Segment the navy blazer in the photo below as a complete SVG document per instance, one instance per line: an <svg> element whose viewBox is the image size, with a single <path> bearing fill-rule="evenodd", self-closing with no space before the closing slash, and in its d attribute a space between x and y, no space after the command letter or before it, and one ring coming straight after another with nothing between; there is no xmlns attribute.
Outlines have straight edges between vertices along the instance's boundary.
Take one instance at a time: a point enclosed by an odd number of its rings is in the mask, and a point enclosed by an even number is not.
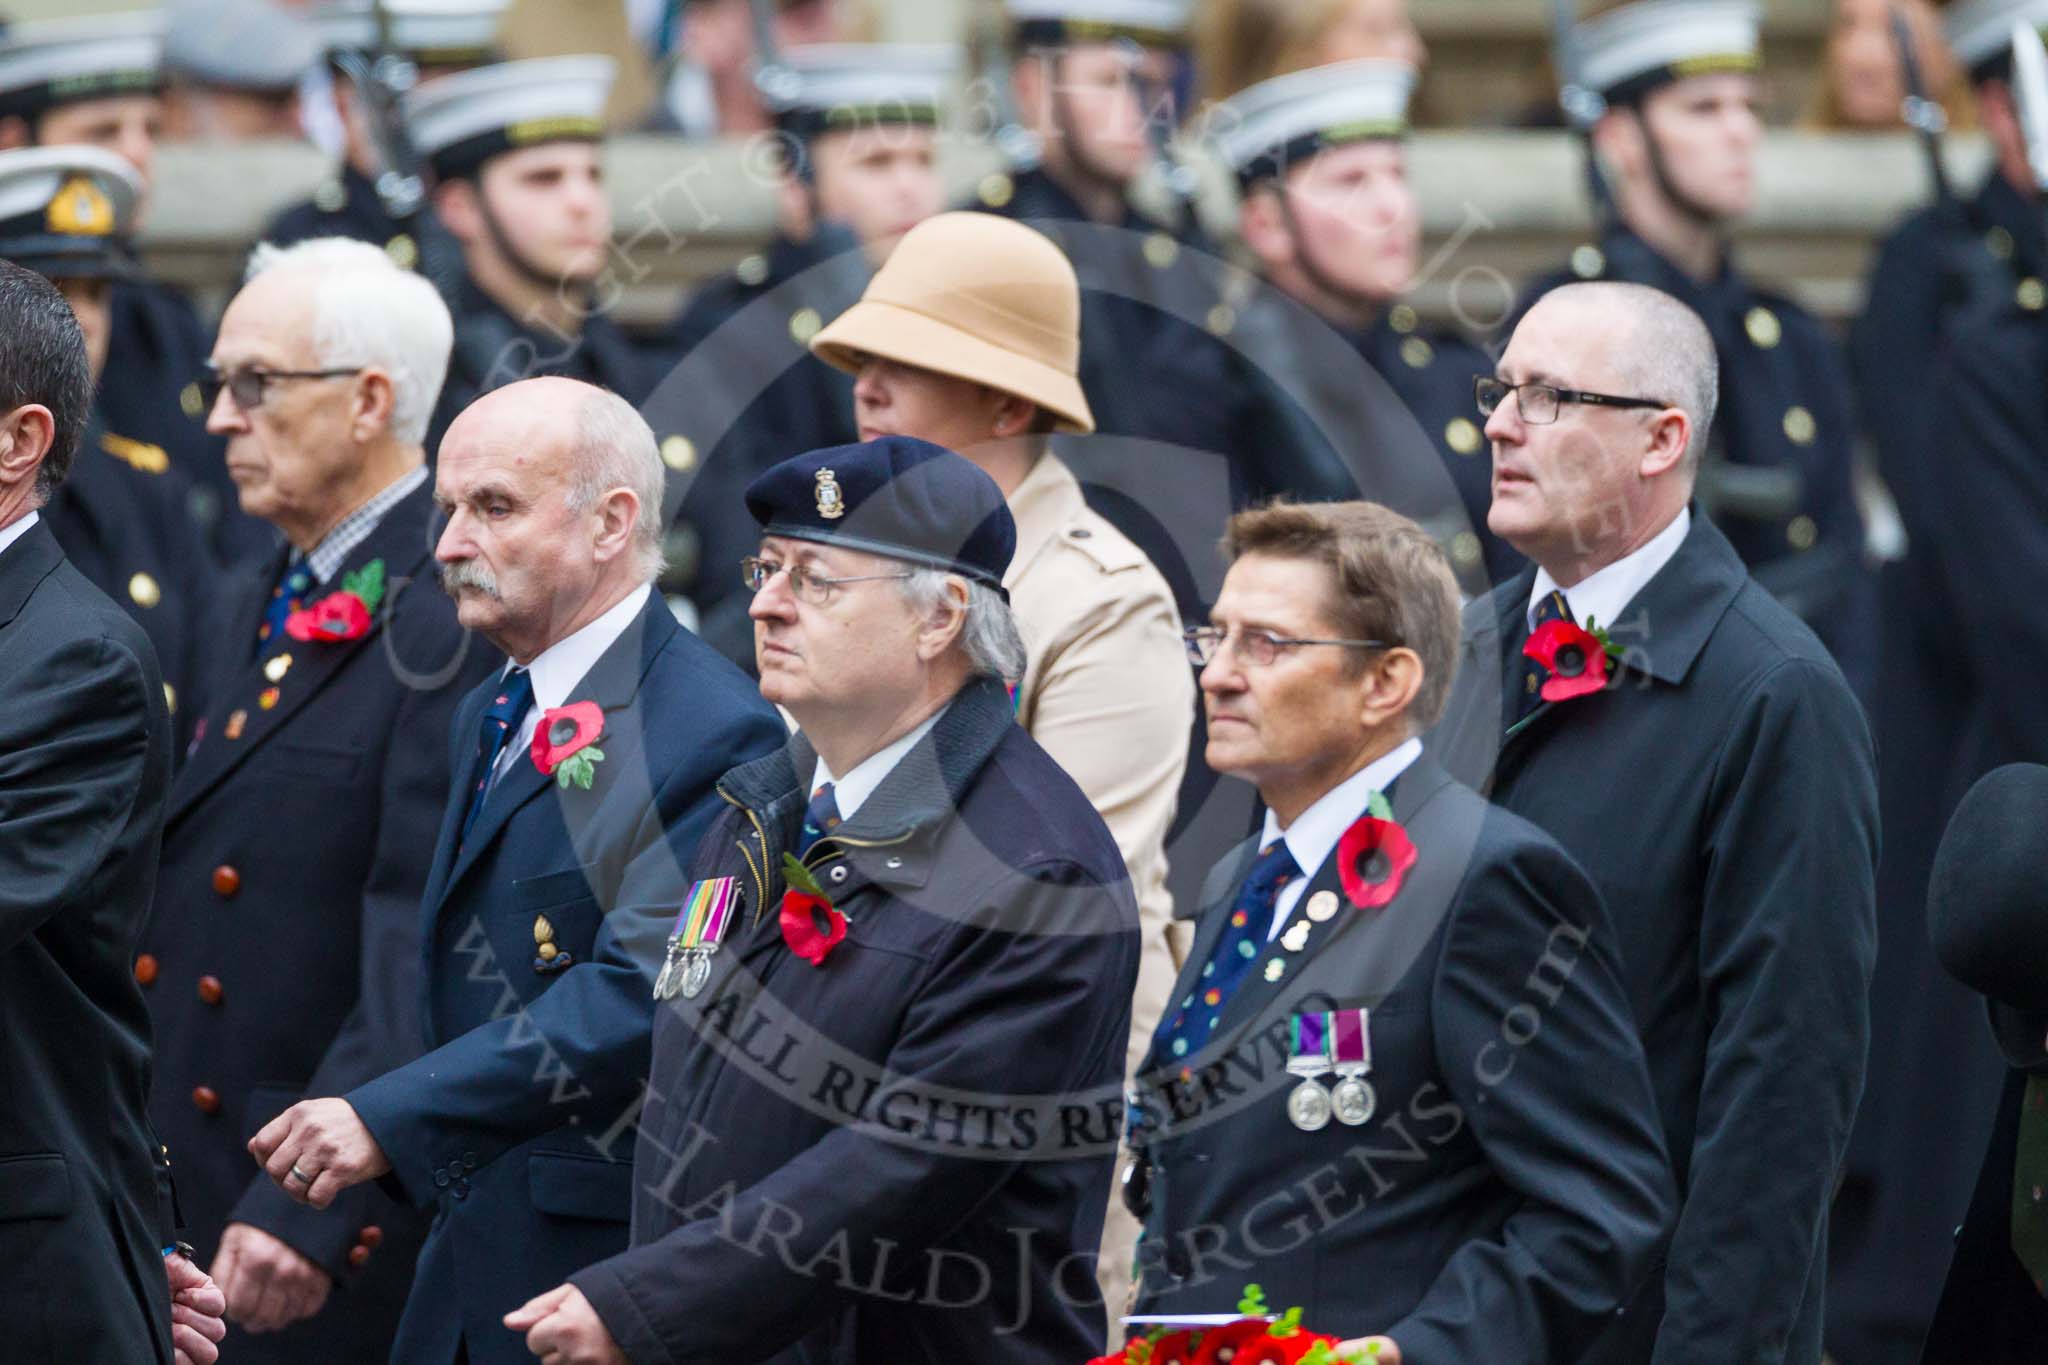
<svg viewBox="0 0 2048 1365"><path fill-rule="evenodd" d="M1079 788L1014 721L1004 688L986 677L969 683L856 812L809 851L806 862L848 920L847 936L819 966L794 956L781 934L782 854L796 839L816 758L805 741L726 775L719 790L732 802L700 849L692 878L736 877L738 916L701 995L676 997L656 1010L654 1061L635 1159L634 1248L572 1277L635 1365L997 1362L1076 1365L1099 1352L1105 1329L1093 1268L1106 1208L1138 950L1137 912L1118 848Z"/></svg>
<svg viewBox="0 0 2048 1365"><path fill-rule="evenodd" d="M67 563L48 527L38 522L0 553L0 799L0 1079L0 1252L20 1311L10 1316L0 1351L8 1360L106 1365L170 1362L169 1293L161 1252L170 1232L159 1197L160 1151L145 1114L150 1042L149 1017L129 964L148 911L170 778L170 730L155 656L141 629Z"/></svg>
<svg viewBox="0 0 2048 1365"><path fill-rule="evenodd" d="M1697 510L1681 547L1610 627L1628 657L1610 690L1538 707L1517 723L1533 568L1468 606L1458 681L1437 744L1459 771L1490 782L1492 799L1549 832L1591 873L1615 918L1625 978L1684 1198L1667 1265L1589 1360L1639 1362L1663 1362L1754 1360L1819 1365L1827 1216L1863 1077L1869 1028L1878 827L1872 746L1860 707L1815 635L1753 580L1716 526Z"/></svg>
<svg viewBox="0 0 2048 1365"><path fill-rule="evenodd" d="M389 1352L426 1220L369 1185L346 1191L325 1211L290 1200L252 1161L245 1144L257 1129L302 1097L340 1094L419 1055L419 906L450 781L447 738L456 704L503 656L461 630L432 562L431 490L423 485L390 509L322 590L339 590L347 574L382 560L387 593L365 637L332 644L256 638L283 557L252 574L211 642L219 665L197 736L173 790L153 915L139 964L157 1033L151 1112L161 1137L179 1153L179 1200L202 1265L211 1264L225 1222L246 1222L286 1242L344 1285L318 1316L283 1331L250 1336L232 1326L228 1349L238 1361L377 1360ZM356 1245L369 1247L361 1267L350 1264Z"/></svg>
<svg viewBox="0 0 2048 1365"><path fill-rule="evenodd" d="M658 594L571 693L571 701L594 700L604 709L603 757L591 789L561 788L520 753L499 779L467 840L458 847L483 713L499 685L495 676L465 698L451 732L450 769L456 773L422 904L423 967L421 1012L427 1055L346 1095L394 1165L388 1185L416 1204L438 1203L393 1360L448 1365L465 1345L472 1365L531 1365L521 1338L501 1326L503 1314L626 1245L631 1199L632 1126L649 1061L653 976L685 885L683 869L722 803L714 784L731 767L781 747L787 730L744 675L677 624ZM539 920L573 965L551 972L535 953Z"/></svg>
<svg viewBox="0 0 2048 1365"><path fill-rule="evenodd" d="M1305 1326L1343 1337L1389 1334L1409 1365L1572 1361L1648 1274L1674 1219L1676 1194L1617 960L1614 931L1593 884L1549 836L1462 788L1425 755L1392 785L1392 812L1417 849L1417 861L1388 907L1359 911L1344 898L1336 853L1312 872L1283 934L1264 946L1203 1051L1178 1059L1155 1047L1141 1077L1143 1159L1151 1163L1151 1208L1140 1250L1140 1313L1226 1313L1251 1282L1278 1308L1301 1306ZM1287 1118L1289 1030L1296 1012L1366 1007L1377 1112L1364 1126L1302 1131ZM1218 865L1177 991L1191 1002L1232 906L1255 840ZM1307 912L1314 896L1336 896L1337 914L1319 922Z"/></svg>

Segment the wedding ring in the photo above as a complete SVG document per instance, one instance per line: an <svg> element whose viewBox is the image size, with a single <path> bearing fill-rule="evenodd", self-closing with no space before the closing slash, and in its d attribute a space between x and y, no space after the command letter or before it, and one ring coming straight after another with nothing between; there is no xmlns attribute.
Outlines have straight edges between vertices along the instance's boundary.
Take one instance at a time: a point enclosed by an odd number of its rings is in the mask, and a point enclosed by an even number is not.
<svg viewBox="0 0 2048 1365"><path fill-rule="evenodd" d="M297 1180L302 1183L309 1185L316 1179L316 1175L310 1175L301 1170L295 1162L289 1169L289 1177Z"/></svg>

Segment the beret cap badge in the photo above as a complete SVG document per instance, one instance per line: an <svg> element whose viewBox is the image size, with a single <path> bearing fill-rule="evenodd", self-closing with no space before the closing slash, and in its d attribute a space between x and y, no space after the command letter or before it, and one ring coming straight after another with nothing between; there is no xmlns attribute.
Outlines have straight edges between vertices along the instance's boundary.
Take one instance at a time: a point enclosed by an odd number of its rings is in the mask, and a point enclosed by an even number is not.
<svg viewBox="0 0 2048 1365"><path fill-rule="evenodd" d="M843 494L834 471L830 468L822 468L816 471L816 510L820 517L829 520L836 520L845 514L845 505Z"/></svg>

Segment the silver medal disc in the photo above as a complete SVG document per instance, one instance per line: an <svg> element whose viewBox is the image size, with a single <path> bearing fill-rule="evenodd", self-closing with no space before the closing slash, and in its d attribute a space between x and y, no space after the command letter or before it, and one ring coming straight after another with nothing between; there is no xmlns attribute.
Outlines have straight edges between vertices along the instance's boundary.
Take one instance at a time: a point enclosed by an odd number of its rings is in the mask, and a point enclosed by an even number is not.
<svg viewBox="0 0 2048 1365"><path fill-rule="evenodd" d="M708 955L700 952L690 954L684 966L682 992L686 998L694 998L703 990L710 976L710 967Z"/></svg>
<svg viewBox="0 0 2048 1365"><path fill-rule="evenodd" d="M1289 1094L1287 1103L1288 1117L1295 1126L1304 1131L1317 1131L1329 1123L1332 1112L1330 1096L1321 1085L1312 1080L1306 1080Z"/></svg>
<svg viewBox="0 0 2048 1365"><path fill-rule="evenodd" d="M1331 1092L1330 1103L1338 1120L1348 1126L1359 1126L1368 1122L1376 1111L1376 1093L1372 1085L1360 1077L1352 1076L1339 1081Z"/></svg>

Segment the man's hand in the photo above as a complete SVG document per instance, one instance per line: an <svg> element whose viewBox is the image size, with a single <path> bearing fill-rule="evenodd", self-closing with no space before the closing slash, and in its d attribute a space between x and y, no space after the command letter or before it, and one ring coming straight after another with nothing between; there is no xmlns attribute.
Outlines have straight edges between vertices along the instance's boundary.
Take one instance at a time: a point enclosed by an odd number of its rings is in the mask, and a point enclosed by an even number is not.
<svg viewBox="0 0 2048 1365"><path fill-rule="evenodd" d="M1345 1359L1355 1358L1371 1365L1401 1365L1401 1351L1392 1339L1384 1336L1375 1336L1342 1341L1335 1350Z"/></svg>
<svg viewBox="0 0 2048 1365"><path fill-rule="evenodd" d="M281 1240L260 1229L244 1223L228 1223L210 1273L226 1300L228 1317L251 1333L274 1332L315 1314L324 1306L333 1282L328 1273Z"/></svg>
<svg viewBox="0 0 2048 1365"><path fill-rule="evenodd" d="M579 1290L566 1284L537 1297L504 1317L504 1326L525 1333L528 1350L546 1365L631 1365L597 1314Z"/></svg>
<svg viewBox="0 0 2048 1365"><path fill-rule="evenodd" d="M218 1358L217 1343L225 1337L225 1298L213 1281L180 1252L164 1257L171 1297L171 1334L176 1365L214 1365Z"/></svg>
<svg viewBox="0 0 2048 1365"><path fill-rule="evenodd" d="M324 1210L342 1190L390 1172L392 1164L346 1100L332 1098L301 1101L263 1127L249 1142L249 1149L270 1176L293 1199Z"/></svg>

